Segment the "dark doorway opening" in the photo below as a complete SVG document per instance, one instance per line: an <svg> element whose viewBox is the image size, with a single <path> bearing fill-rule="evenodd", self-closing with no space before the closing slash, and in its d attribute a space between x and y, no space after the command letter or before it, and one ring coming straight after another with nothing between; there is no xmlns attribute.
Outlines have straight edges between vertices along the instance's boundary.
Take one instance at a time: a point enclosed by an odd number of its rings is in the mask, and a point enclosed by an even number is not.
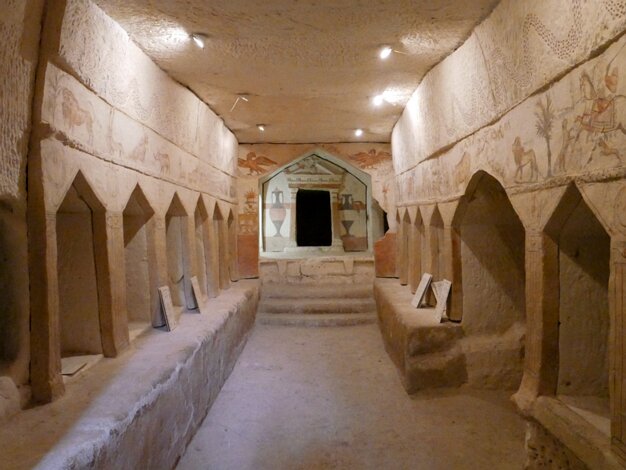
<svg viewBox="0 0 626 470"><path fill-rule="evenodd" d="M329 191L302 190L298 190L296 198L296 228L297 242L298 246L330 246L332 241L330 195Z"/></svg>

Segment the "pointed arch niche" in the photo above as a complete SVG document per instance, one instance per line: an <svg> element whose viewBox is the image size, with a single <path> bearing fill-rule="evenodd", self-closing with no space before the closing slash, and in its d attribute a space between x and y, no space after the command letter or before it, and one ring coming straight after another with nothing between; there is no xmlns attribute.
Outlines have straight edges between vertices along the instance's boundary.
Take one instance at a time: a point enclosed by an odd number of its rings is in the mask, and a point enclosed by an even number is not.
<svg viewBox="0 0 626 470"><path fill-rule="evenodd" d="M139 185L137 185L131 195L123 212L126 295L126 305L131 338L150 325L155 324L153 320L159 316L159 300L156 294L157 281L155 277L156 256L155 251L153 210Z"/></svg>
<svg viewBox="0 0 626 470"><path fill-rule="evenodd" d="M96 238L103 235L105 223L105 209L80 171L67 192L58 210L56 221L60 346L62 360L70 357L101 354L105 353L103 331L107 334L103 324L105 312L100 302L98 289L106 287L98 283L98 264L102 264L107 257L102 252L102 244L95 242Z"/></svg>
<svg viewBox="0 0 626 470"><path fill-rule="evenodd" d="M208 297L210 290L209 284L211 265L210 259L211 255L210 243L208 234L209 230L208 226L209 220L207 211L201 196L200 195L194 214L194 234L198 281L203 295Z"/></svg>
<svg viewBox="0 0 626 470"><path fill-rule="evenodd" d="M373 246L372 221L372 185L370 175L337 158L319 149L302 156L261 179L259 183L260 205L260 215L259 250L262 255L271 255L275 253L292 252L341 254L347 252L372 252ZM330 239L318 244L297 231L308 230L303 222L309 221L318 214L327 214L330 207L330 216L321 217L317 224L328 224L319 231L330 235Z"/></svg>
<svg viewBox="0 0 626 470"><path fill-rule="evenodd" d="M174 306L182 308L191 304L186 301L185 288L185 279L187 252L187 245L186 245L188 229L187 213L178 195L174 194L166 215L166 246L167 256L168 278L169 285Z"/></svg>
<svg viewBox="0 0 626 470"><path fill-rule="evenodd" d="M551 326L557 333L551 339L559 345L551 344L556 353L551 356L552 362L550 370L558 371L551 381L553 385L552 389L560 400L573 407L595 416L595 421L609 427L609 341L610 325L609 306L610 236L592 210L586 203L577 187L572 184L567 189L546 227L545 232L552 244L546 262L552 277L549 282L553 287L550 298L545 301L545 315L555 323Z"/></svg>
<svg viewBox="0 0 626 470"><path fill-rule="evenodd" d="M525 230L504 189L497 179L482 170L473 176L461 201L458 206L452 222L458 242L453 244L453 261L455 271L461 275L455 277L457 290L452 292L459 303L455 318L462 319L463 328L467 336L468 351L466 355L469 382L475 385L497 388L514 389L518 387L522 376L523 364L525 325Z"/></svg>

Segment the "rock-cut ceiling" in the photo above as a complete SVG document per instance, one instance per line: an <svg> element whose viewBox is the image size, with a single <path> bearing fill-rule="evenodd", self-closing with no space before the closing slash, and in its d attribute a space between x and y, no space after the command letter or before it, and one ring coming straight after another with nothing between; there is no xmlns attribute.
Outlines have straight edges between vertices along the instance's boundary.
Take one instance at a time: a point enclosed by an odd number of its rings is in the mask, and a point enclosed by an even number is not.
<svg viewBox="0 0 626 470"><path fill-rule="evenodd" d="M369 141L388 142L393 128L411 94L427 71L462 43L476 24L494 8L499 0L126 0L96 0L97 4L118 22L153 60L174 78L191 89L219 115L242 143L274 142L291 143ZM188 32L206 34L205 46L202 50L189 39ZM389 45L396 51L385 61L377 56L382 45ZM377 107L373 105L372 99L383 92L387 101ZM238 96L244 94L248 101L241 100L232 108ZM361 137L356 137L354 131L358 128L365 130ZM257 124L265 124L265 133L258 130Z"/></svg>

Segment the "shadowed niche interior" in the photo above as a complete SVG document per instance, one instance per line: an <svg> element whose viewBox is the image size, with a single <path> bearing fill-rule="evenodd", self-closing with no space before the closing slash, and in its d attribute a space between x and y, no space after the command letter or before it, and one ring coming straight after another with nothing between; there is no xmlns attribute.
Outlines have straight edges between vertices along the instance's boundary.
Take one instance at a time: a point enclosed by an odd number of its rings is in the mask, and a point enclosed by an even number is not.
<svg viewBox="0 0 626 470"><path fill-rule="evenodd" d="M608 297L610 249L610 237L584 200L575 186L570 185L546 229L547 234L558 247L556 257L553 261L558 278L555 283L558 295L558 377L556 393L561 399L577 409L584 409L604 418L604 426L609 427L609 333L610 323Z"/></svg>
<svg viewBox="0 0 626 470"><path fill-rule="evenodd" d="M135 331L139 331L152 323L152 316L158 306L152 292L151 274L154 264L153 255L149 252L149 248L154 242L153 236L152 217L154 213L140 188L136 187L131 195L123 213L126 292L126 304L131 338Z"/></svg>
<svg viewBox="0 0 626 470"><path fill-rule="evenodd" d="M61 356L66 357L103 353L101 340L95 253L94 248L94 223L92 209L80 194L75 182L69 189L59 209L57 216L57 244L59 291L59 318L61 341Z"/></svg>
<svg viewBox="0 0 626 470"><path fill-rule="evenodd" d="M184 259L184 241L187 230L187 216L183 206L177 195L175 195L166 214L166 234L168 274L172 300L175 306L181 307L185 306L184 274L185 270Z"/></svg>

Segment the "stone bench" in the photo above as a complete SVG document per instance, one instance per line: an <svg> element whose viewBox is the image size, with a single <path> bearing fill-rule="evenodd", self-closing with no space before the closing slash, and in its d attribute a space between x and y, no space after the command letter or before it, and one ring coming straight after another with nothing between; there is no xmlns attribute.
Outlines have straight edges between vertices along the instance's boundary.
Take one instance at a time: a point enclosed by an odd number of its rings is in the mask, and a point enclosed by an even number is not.
<svg viewBox="0 0 626 470"><path fill-rule="evenodd" d="M184 313L175 331L150 330L138 338L126 352L114 359L104 359L67 384L66 394L54 403L24 411L12 418L0 428L0 467L13 469L40 468L108 468L123 469L146 468L173 468L217 396L244 346L254 322L259 294L259 281L240 281L216 298L207 301L207 314Z"/></svg>
<svg viewBox="0 0 626 470"><path fill-rule="evenodd" d="M464 356L459 341L463 336L462 326L454 323L437 323L426 309L416 309L410 305L412 295L407 287L399 284L397 279L375 279L374 290L380 327L386 349L399 371L402 382L407 392L412 393L427 388L450 387L460 386L467 381L467 375Z"/></svg>

